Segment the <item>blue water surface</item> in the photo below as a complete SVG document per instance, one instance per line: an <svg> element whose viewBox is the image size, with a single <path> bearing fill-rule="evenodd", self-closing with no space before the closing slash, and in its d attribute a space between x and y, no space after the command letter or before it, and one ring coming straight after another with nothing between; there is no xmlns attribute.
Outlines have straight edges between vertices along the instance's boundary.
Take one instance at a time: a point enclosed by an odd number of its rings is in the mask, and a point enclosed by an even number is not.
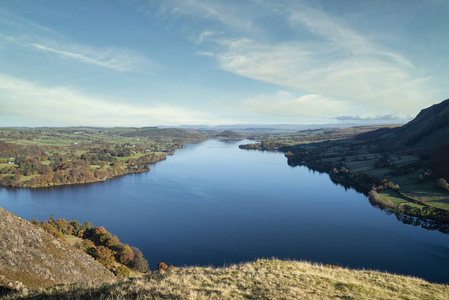
<svg viewBox="0 0 449 300"><path fill-rule="evenodd" d="M118 236L121 241L140 248L153 269L159 261L178 266L191 265L211 265L220 266L232 263L251 261L257 258L267 258L296 259L355 268L366 268L422 277L433 282L449 282L449 235L398 222L395 217L372 207L364 195L333 184L326 174L315 173L304 167L290 167L282 153L241 150L238 145L252 141L229 142L217 140L210 140L178 150L165 161L157 163L149 172L130 175L100 183L44 189L0 189L0 206L22 218L44 220L52 214L57 218L76 219L82 222L89 221L98 226L103 226L110 232Z"/></svg>

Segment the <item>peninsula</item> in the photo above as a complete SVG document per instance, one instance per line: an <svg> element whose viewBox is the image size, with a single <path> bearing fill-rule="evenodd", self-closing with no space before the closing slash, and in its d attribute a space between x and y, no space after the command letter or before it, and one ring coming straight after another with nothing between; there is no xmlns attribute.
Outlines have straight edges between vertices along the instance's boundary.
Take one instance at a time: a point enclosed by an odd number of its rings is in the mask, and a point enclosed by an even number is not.
<svg viewBox="0 0 449 300"><path fill-rule="evenodd" d="M172 155L175 149L184 147L185 143L201 141L206 138L196 131L181 129L138 128L98 128L82 127L52 128L44 127L42 128L0 128L0 184L7 187L34 188L97 182L128 174L149 171L152 164L165 159L167 155Z"/></svg>

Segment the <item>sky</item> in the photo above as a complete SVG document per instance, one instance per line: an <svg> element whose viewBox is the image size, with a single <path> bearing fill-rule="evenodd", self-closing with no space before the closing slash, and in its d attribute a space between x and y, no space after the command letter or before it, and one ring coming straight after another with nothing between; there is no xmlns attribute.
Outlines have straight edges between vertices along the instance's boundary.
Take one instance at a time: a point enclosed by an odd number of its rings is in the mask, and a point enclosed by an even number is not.
<svg viewBox="0 0 449 300"><path fill-rule="evenodd" d="M137 127L152 126L258 124L383 124L404 123L417 115L420 110L449 98L449 19L449 0L326 0L238 0L94 0L0 0L0 126L133 126Z"/></svg>

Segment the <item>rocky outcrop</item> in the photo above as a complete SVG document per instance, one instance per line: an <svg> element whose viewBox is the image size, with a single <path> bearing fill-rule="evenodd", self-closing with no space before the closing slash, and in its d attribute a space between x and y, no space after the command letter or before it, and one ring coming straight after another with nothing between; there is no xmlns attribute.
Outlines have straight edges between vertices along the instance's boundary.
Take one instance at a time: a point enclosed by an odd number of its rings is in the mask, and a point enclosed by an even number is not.
<svg viewBox="0 0 449 300"><path fill-rule="evenodd" d="M4 290L13 289L34 289L59 284L98 282L111 282L114 278L113 274L90 256L58 239L26 220L20 218L5 210L0 208L0 284Z"/></svg>

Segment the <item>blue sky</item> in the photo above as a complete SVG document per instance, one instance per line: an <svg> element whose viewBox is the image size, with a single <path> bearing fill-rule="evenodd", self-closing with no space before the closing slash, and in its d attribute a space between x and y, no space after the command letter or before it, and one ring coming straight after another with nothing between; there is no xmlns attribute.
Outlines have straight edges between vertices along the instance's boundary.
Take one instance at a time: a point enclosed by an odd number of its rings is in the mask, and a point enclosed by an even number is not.
<svg viewBox="0 0 449 300"><path fill-rule="evenodd" d="M374 0L323 1L305 0L286 1L127 0L66 1L50 0L0 1L0 126L121 126L259 124L277 124L394 123L407 121L424 108L448 98L449 30L449 0L378 1Z"/></svg>

